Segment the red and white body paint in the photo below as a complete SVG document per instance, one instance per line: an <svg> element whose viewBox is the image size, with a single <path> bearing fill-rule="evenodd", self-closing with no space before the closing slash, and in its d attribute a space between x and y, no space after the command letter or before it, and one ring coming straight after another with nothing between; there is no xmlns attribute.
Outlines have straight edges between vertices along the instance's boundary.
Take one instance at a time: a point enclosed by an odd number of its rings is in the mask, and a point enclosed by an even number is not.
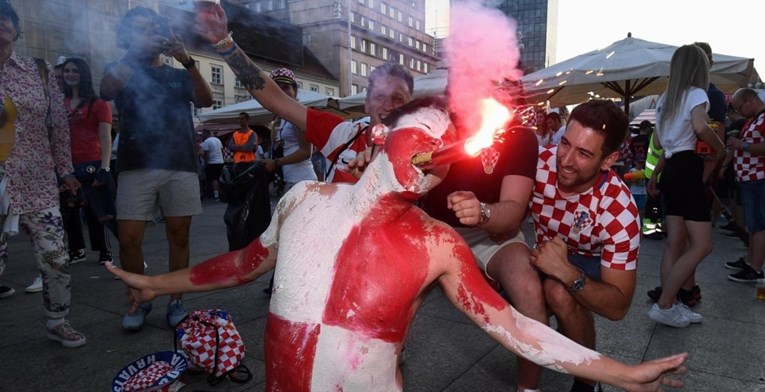
<svg viewBox="0 0 765 392"><path fill-rule="evenodd" d="M356 185L301 182L282 198L270 226L262 236L245 250L226 254L192 269L192 282L202 285L218 281L217 274L236 281L236 275L247 275L249 280L278 254L272 297L265 335L267 391L402 391L402 380L397 365L397 359L409 326L429 287L437 280L454 304L487 332L507 347L541 364L564 370L563 363L583 363L598 358L598 354L575 344L546 327L515 312L485 281L474 260L470 249L452 228L429 217L410 202L438 184L447 168L441 167L425 173L410 162L415 154L439 149L452 135L447 113L441 109L424 107L412 114L401 117L387 138L383 152L372 162Z"/></svg>

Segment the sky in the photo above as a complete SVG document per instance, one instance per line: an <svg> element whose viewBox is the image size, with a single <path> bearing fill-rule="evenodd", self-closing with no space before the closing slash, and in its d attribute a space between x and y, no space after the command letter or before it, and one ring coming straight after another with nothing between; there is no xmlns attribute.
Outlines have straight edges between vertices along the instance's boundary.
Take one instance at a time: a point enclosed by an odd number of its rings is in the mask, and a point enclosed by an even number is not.
<svg viewBox="0 0 765 392"><path fill-rule="evenodd" d="M580 54L602 48L626 37L629 31L636 38L678 46L698 41L708 42L715 53L752 58L761 77L765 78L765 29L761 20L765 12L765 1L754 0L559 0L556 63ZM435 30L443 37L448 29L448 0L426 0L427 13L426 31L432 34Z"/></svg>

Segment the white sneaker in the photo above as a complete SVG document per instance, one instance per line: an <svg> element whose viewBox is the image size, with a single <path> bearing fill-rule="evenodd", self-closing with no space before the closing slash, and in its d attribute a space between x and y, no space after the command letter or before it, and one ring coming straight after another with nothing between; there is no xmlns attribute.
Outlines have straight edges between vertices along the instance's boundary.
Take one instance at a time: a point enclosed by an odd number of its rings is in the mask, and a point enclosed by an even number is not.
<svg viewBox="0 0 765 392"><path fill-rule="evenodd" d="M703 316L693 311L686 305L680 302L678 302L674 305L679 308L684 315L688 318L690 323L701 323L703 320Z"/></svg>
<svg viewBox="0 0 765 392"><path fill-rule="evenodd" d="M673 327L680 328L686 327L690 324L690 320L675 303L670 309L661 309L656 302L647 313L649 318L658 323Z"/></svg>
<svg viewBox="0 0 765 392"><path fill-rule="evenodd" d="M38 275L34 280L32 284L25 288L25 292L28 293L35 293L39 292L43 290L43 284L42 279L40 275Z"/></svg>

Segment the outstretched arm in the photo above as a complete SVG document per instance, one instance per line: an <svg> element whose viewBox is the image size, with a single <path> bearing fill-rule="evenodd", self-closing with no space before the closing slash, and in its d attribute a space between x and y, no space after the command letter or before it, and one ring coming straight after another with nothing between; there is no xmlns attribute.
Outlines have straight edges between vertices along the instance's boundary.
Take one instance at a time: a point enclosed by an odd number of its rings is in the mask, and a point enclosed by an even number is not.
<svg viewBox="0 0 765 392"><path fill-rule="evenodd" d="M232 69L241 82L254 98L275 115L292 123L301 129L306 129L307 108L281 90L275 82L248 57L246 53L237 46L233 41L217 46L216 49ZM223 42L228 36L228 27L225 13L220 5L215 5L210 13L206 10L197 10L197 28L199 33L213 45Z"/></svg>
<svg viewBox="0 0 765 392"><path fill-rule="evenodd" d="M617 386L629 391L659 391L662 385L677 387L682 386L682 382L665 376L669 374L685 372L682 365L688 355L682 354L647 362L634 366L628 366L575 343L546 326L519 313L502 299L486 282L476 265L469 248L461 241L449 244L448 241L442 241L434 256L449 261L444 266L444 272L439 278L439 282L445 294L453 304L493 338L511 351L540 365L559 371Z"/></svg>
<svg viewBox="0 0 765 392"><path fill-rule="evenodd" d="M133 304L130 311L134 311L140 303L145 303L159 296L174 293L197 292L209 291L242 285L253 281L266 272L274 268L276 259L276 249L274 245L266 247L262 244L260 239L256 239L243 249L226 253L212 258L192 267L160 275L148 276L126 272L110 263L106 263L106 268L130 287L129 297Z"/></svg>

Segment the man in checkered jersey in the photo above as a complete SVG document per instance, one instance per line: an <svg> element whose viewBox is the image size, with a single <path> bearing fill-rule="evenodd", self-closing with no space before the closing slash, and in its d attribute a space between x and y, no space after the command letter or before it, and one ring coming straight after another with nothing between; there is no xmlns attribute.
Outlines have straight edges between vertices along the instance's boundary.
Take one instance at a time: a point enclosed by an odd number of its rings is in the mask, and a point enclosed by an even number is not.
<svg viewBox="0 0 765 392"><path fill-rule="evenodd" d="M595 100L579 105L572 111L567 129L558 147L540 148L535 182L530 207L536 234L536 248L520 254L526 256L511 262L535 267L535 269L519 269L508 284L521 284L537 288L526 292L529 297L518 299L538 306L537 312L545 312L545 305L555 315L560 332L578 343L593 349L595 345L594 313L612 320L621 320L629 309L636 283L636 273L640 236L637 206L628 188L609 167L619 159L619 147L628 133L628 117L612 101ZM599 390L600 385L586 379L575 379L571 392Z"/></svg>
<svg viewBox="0 0 765 392"><path fill-rule="evenodd" d="M737 91L734 95L731 102L732 107L744 116L751 119L745 124L738 136L729 138L726 146L734 151L734 169L739 183L742 202L749 238L747 257L749 264L744 263L738 267L742 269L738 272L730 275L728 279L739 282L752 282L763 278L762 264L765 257L765 156L765 104L754 90L746 88Z"/></svg>

